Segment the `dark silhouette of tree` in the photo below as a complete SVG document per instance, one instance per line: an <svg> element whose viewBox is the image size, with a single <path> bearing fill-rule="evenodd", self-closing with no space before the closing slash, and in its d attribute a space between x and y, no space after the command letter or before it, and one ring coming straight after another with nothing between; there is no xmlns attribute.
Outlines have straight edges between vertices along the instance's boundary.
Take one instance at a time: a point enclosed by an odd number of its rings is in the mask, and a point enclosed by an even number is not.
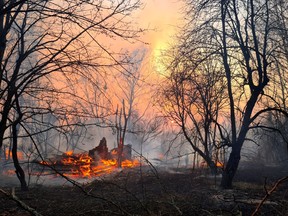
<svg viewBox="0 0 288 216"><path fill-rule="evenodd" d="M159 105L163 107L164 115L168 117L170 121L177 125L181 129L180 134L183 134L185 138L192 147L194 151L204 159L213 174L217 173L217 165L218 157L217 153L222 147L226 146L228 135L227 131L219 124L220 118L219 120L220 111L227 103L226 96L224 91L225 87L222 70L223 68L218 62L211 59L203 64L199 64L196 66L191 60L191 56L187 55L182 55L176 52L175 57L169 66L170 74L165 80L161 90L158 101Z"/></svg>
<svg viewBox="0 0 288 216"><path fill-rule="evenodd" d="M90 116L89 111L79 104L83 103L87 104L91 102L83 96L76 84L86 81L102 90L102 82L105 78L105 71L122 68L121 54L109 48L108 38L112 41L118 39L129 41L137 40L137 36L142 30L132 27L133 21L130 17L131 13L140 7L140 1L108 1L110 0L90 1L79 0L73 1L36 1L32 0L22 1L11 0L13 1L0 0L0 114L0 149L9 138L8 128L12 128L13 145L13 159L17 167L17 138L30 137L52 129L59 133L65 133L65 128L71 127L70 122L64 123L63 119L76 115L81 117L82 122L72 122L80 127ZM52 122L43 122L39 116L52 115L57 119ZM43 131L29 130L38 125L46 125ZM93 118L104 118L104 113L93 113ZM94 108L99 104L93 103ZM16 172L21 172L16 167Z"/></svg>
<svg viewBox="0 0 288 216"><path fill-rule="evenodd" d="M268 112L275 111L287 115L286 111L283 107L283 102L280 104L275 100L277 97L286 98L286 91L277 90L272 93L271 89L276 89L279 87L274 80L282 81L286 80L284 71L287 71L287 61L282 60L286 58L285 49L283 46L286 42L285 38L287 18L284 14L287 12L287 3L281 1L259 0L260 1L252 0L247 1L241 0L221 0L215 1L205 0L197 0L195 1L187 1L187 23L182 34L179 49L179 55L184 56L189 56L191 61L197 64L203 64L212 58L223 66L223 71L225 83L225 89L224 91L227 96L228 104L222 111L226 111L226 124L225 128L230 131L229 138L225 139L231 147L230 155L224 170L221 183L222 188L231 188L234 177L238 167L241 156L241 150L244 143L247 138L248 131L256 127L261 125L261 116ZM274 18L278 16L280 17L281 28L278 21ZM276 71L281 64L282 73Z"/></svg>

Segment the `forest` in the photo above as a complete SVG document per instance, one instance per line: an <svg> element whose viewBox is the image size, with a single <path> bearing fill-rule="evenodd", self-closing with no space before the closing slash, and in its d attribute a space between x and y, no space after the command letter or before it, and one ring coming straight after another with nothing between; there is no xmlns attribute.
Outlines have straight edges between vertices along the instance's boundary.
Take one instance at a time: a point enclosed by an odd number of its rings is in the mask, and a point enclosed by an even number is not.
<svg viewBox="0 0 288 216"><path fill-rule="evenodd" d="M156 49L147 40L149 34L159 31L156 27L143 25L138 17L148 2L137 0L0 0L0 203L0 216L21 215L255 215L288 215L288 80L288 2L284 0L181 0L181 24L164 47Z"/></svg>

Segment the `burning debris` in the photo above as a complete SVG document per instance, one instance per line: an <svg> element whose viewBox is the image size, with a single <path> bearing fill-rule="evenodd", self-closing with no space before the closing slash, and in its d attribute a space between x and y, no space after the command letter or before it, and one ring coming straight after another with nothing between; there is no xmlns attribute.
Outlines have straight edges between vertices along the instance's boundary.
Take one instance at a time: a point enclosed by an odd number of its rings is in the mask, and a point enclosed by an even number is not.
<svg viewBox="0 0 288 216"><path fill-rule="evenodd" d="M100 159L102 159L107 160L108 158L108 153L109 155L107 144L106 138L104 137L103 137L98 146L94 148L91 150L89 150L88 155L96 161Z"/></svg>
<svg viewBox="0 0 288 216"><path fill-rule="evenodd" d="M50 160L38 162L40 164L44 166L52 166L56 170L62 174L66 176L75 177L87 177L98 176L104 174L109 174L118 167L118 161L117 163L119 157L117 148L112 149L109 153L105 137L100 141L99 145L85 153L74 154L73 151L66 152L61 155L58 155ZM133 167L138 166L140 162L136 159L132 160L132 150L131 145L124 145L123 151L121 155L121 168L129 168Z"/></svg>

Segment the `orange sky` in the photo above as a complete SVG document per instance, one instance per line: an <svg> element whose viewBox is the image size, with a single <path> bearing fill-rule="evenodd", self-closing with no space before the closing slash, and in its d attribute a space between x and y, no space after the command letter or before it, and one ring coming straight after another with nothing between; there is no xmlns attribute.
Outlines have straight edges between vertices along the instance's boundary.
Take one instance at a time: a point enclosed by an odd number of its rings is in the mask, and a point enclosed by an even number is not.
<svg viewBox="0 0 288 216"><path fill-rule="evenodd" d="M181 26L181 1L173 0L144 0L144 9L138 12L137 16L139 19L139 25L144 28L154 29L144 35L143 40L148 43L149 43L148 48L152 53L152 57L151 55L150 58L159 58L161 54L161 50L168 48L169 44L173 41L172 36L177 32L177 28Z"/></svg>
<svg viewBox="0 0 288 216"><path fill-rule="evenodd" d="M180 1L174 0L146 0L144 3L144 9L137 13L139 21L139 25L143 28L153 29L149 31L143 36L143 41L148 43L146 48L148 52L146 54L146 58L143 63L142 68L145 72L143 73L152 75L152 82L157 83L159 82L159 77L161 80L161 75L165 74L165 68L162 62L162 51L168 48L169 44L173 42L173 37L177 32L177 28L180 27L181 19L181 6Z"/></svg>
<svg viewBox="0 0 288 216"><path fill-rule="evenodd" d="M171 41L171 36L177 32L177 26L179 26L180 18L180 12L181 6L180 1L174 0L146 0L144 4L144 9L139 12L140 23L139 24L145 28L146 27L150 28L155 30L148 32L144 38L145 42L150 43L152 50L167 48L167 44Z"/></svg>
<svg viewBox="0 0 288 216"><path fill-rule="evenodd" d="M151 79L155 84L157 82L156 80L164 67L161 67L161 50L168 48L170 42L171 44L172 37L177 31L177 27L180 27L179 23L181 23L180 16L181 18L181 6L180 1L174 0L142 0L144 9L133 12L133 22L137 22L140 28L147 29L152 29L145 33L141 39L149 45L144 45L143 43L131 44L123 42L115 41L111 41L111 47L115 48L126 49L132 51L135 49L147 48L146 58L143 63L142 68L144 75L149 74L153 74L152 79L150 75L150 80L144 80L149 83ZM146 100L141 100L141 104L138 105L145 110L147 105L143 102L148 100ZM109 44L106 37L100 35L100 39ZM119 92L116 88L110 95L115 95L115 92ZM109 84L109 88L113 91L113 85ZM149 88L149 91L154 91L153 90ZM146 97L150 98L151 94ZM146 89L142 91L148 91ZM85 87L88 88L86 84ZM56 78L59 80L59 77ZM89 41L90 39L86 40Z"/></svg>
<svg viewBox="0 0 288 216"><path fill-rule="evenodd" d="M143 42L147 43L147 45L140 43L133 44L114 41L116 47L122 49L126 49L132 52L137 49L143 49L147 50L145 58L142 63L141 72L142 76L141 80L145 80L145 83L151 84L149 88L142 88L144 92L151 91L145 97L142 93L141 99L141 103L139 102L137 107L141 109L141 110L145 110L149 103L150 102L151 94L153 94L153 89L150 87L159 82L158 78L161 79L161 74L165 73L164 67L161 63L162 58L161 54L161 50L167 49L169 47L169 43L173 43L173 35L177 33L177 28L179 28L181 24L181 1L173 0L142 0L143 4L143 9L133 12L132 17L134 23L137 23L137 27L144 29L148 29L141 38ZM121 92L117 88L110 85L110 88L115 88L113 95L116 92ZM143 78L149 76L149 79ZM146 100L142 98L147 97Z"/></svg>
<svg viewBox="0 0 288 216"><path fill-rule="evenodd" d="M156 30L149 33L148 38L153 44L163 42L169 40L169 36L175 32L177 26L179 26L180 12L181 6L178 0L146 0L144 4L144 9L141 11L139 13L140 22L141 26L147 26L150 28L156 28Z"/></svg>
<svg viewBox="0 0 288 216"><path fill-rule="evenodd" d="M161 63L162 57L161 50L169 48L169 44L173 42L173 35L177 33L177 28L179 28L181 23L181 1L173 0L142 0L144 9L138 11L134 14L136 23L138 21L139 26L144 29L153 29L147 32L146 32L142 39L145 43L148 43L148 45L138 44L134 48L133 46L128 48L129 50L138 49L144 47L147 49L145 61L142 64L142 73L145 77L148 73L150 78L145 81L151 84L151 86L159 82L161 75L165 73L164 67ZM146 96L142 95L137 107L144 111L146 107L150 107L149 103L151 100L151 94L154 95L153 88L149 88L150 93L146 94ZM142 99L146 97L146 99Z"/></svg>

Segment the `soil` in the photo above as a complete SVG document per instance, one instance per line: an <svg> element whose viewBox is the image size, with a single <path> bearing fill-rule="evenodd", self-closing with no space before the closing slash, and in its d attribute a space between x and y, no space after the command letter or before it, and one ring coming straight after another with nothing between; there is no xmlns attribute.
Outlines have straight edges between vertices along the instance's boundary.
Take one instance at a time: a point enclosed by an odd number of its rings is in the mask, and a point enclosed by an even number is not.
<svg viewBox="0 0 288 216"><path fill-rule="evenodd" d="M28 192L23 192L17 187L6 185L0 188L4 191L11 193L11 188L15 188L15 194L17 198L41 214L47 216L56 216L100 215L168 215L206 215L251 215L263 198L268 190L274 185L277 180L284 176L288 176L288 166L278 167L253 166L240 169L235 178L233 189L227 190L221 190L219 187L221 176L212 176L204 170L193 170L185 168L179 169L173 169L157 168L157 172L153 167L148 167L126 169L92 181L88 183L74 184L68 183L65 179L60 183L51 184L50 186L41 184L35 185L31 185ZM285 181L271 194L261 207L257 215L288 215L288 181ZM27 216L31 214L14 201L0 192L0 216Z"/></svg>

